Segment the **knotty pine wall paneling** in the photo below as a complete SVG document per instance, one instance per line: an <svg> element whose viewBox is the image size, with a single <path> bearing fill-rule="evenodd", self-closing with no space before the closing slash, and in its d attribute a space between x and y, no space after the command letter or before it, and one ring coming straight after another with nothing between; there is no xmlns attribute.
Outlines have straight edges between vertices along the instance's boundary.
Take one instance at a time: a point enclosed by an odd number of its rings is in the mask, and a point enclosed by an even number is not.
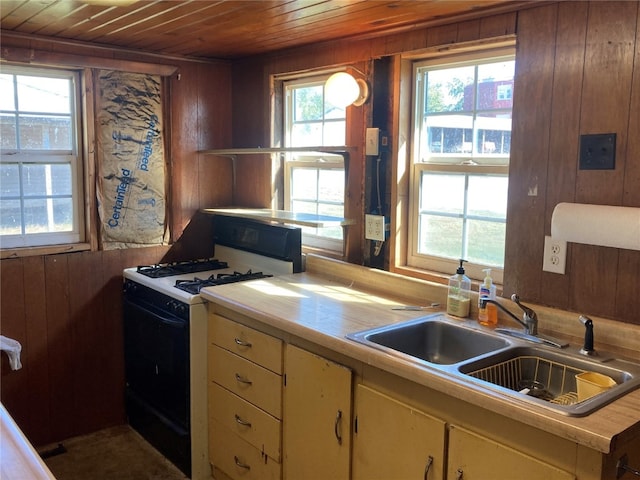
<svg viewBox="0 0 640 480"><path fill-rule="evenodd" d="M623 191L623 206L640 206L640 135L637 134L640 130L640 5L637 14L635 44L633 83L631 87L631 99L629 103L629 113L627 143L627 150L625 159ZM618 261L619 276L616 285L616 317L628 319L634 319L635 323L640 323L640 293L640 252L635 252L628 250L620 250Z"/></svg>
<svg viewBox="0 0 640 480"><path fill-rule="evenodd" d="M550 122L550 152L547 164L548 187L546 192L545 221L550 220L555 205L564 201L573 201L577 174L576 163L578 156L578 142L566 140L579 138L581 90L588 9L586 3L561 5L557 12L557 32L555 36L555 58L552 91L552 110ZM568 305L570 276L541 272L540 297L550 304Z"/></svg>
<svg viewBox="0 0 640 480"><path fill-rule="evenodd" d="M640 301L640 252L570 243L568 249L566 275L559 275L541 271L544 235L549 235L552 212L558 202L570 202L631 206L640 207L639 189L640 150L638 138L639 97L634 88L640 75L638 59L639 2L562 2L521 11L518 15L518 41L508 218L505 281L505 293L519 292L523 299L580 313L602 316L632 323L640 323L637 312ZM578 163L580 134L617 133L616 170L599 171L579 170Z"/></svg>
<svg viewBox="0 0 640 480"><path fill-rule="evenodd" d="M173 230L174 240L179 238L197 211L201 208L224 206L232 203L231 163L228 158L199 154L198 151L220 148L229 148L231 144L231 122L232 112L229 92L230 84L230 66L223 64L188 63L181 66L177 74L172 76L170 82L172 107L171 112L171 174Z"/></svg>
<svg viewBox="0 0 640 480"><path fill-rule="evenodd" d="M272 101L270 94L270 77L255 74L255 66L233 66L233 90L232 94L233 104L233 148L271 147L271 111L265 105L270 106ZM234 205L246 207L267 208L282 208L282 192L278 191L278 183L273 180L283 178L280 160L269 155L240 155L236 157L236 182L233 199Z"/></svg>
<svg viewBox="0 0 640 480"><path fill-rule="evenodd" d="M580 134L607 133L617 133L616 170L577 170L575 202L612 205L624 204L624 185L625 167L628 161L627 139L638 134L629 130L631 89L633 74L640 75L640 65L633 65L639 2L616 2L615 7L599 1L590 3L587 26L580 123ZM623 283L627 266L619 263L620 249L573 244L571 261L568 267L575 282L575 288L570 289L569 306L578 307L588 313L606 315L612 312L617 315L616 294L617 285ZM635 152L635 161L639 161L639 152ZM640 305L640 294L637 298L636 307Z"/></svg>
<svg viewBox="0 0 640 480"><path fill-rule="evenodd" d="M552 88L557 12L555 8L541 8L519 13L513 108L512 133L507 219L505 262L505 297L516 291L523 300L536 301L539 297L543 244L540 240L545 234L545 202L549 149L550 123L553 99ZM523 30L530 34L521 35Z"/></svg>
<svg viewBox="0 0 640 480"><path fill-rule="evenodd" d="M175 243L171 246L105 251L95 251L5 259L0 261L0 332L22 343L22 370L11 371L5 354L1 359L1 399L32 443L40 446L125 422L124 407L124 364L122 338L122 270L127 267L173 260L204 257L212 254L211 217L196 214L201 208L228 205L231 201L231 169L228 159L210 159L197 153L202 149L230 147L231 132L230 65L226 62L195 62L170 59L166 63L179 66L176 74L168 79L167 152L169 195L169 225ZM42 51L48 59L60 59L62 65L69 65L68 58L104 57L156 64L160 59L111 49L78 46L39 39L2 37L3 48L32 48L36 59Z"/></svg>
<svg viewBox="0 0 640 480"><path fill-rule="evenodd" d="M2 355L2 401L34 445L39 446L98 430L105 427L124 423L124 367L122 333L122 269L134 265L156 262L164 256L169 247L150 248L77 253L7 259L0 261L2 300L0 307L2 334L19 341L22 346L21 359L23 367L16 371L10 370L6 356Z"/></svg>

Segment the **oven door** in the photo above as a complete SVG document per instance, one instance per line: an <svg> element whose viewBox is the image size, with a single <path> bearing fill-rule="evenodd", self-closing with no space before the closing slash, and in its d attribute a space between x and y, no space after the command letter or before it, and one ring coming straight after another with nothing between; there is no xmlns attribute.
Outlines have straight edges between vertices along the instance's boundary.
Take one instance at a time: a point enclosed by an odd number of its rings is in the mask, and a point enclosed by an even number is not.
<svg viewBox="0 0 640 480"><path fill-rule="evenodd" d="M189 431L189 407L190 403L189 386L189 321L176 316L170 312L139 299L124 298L124 333L125 371L127 390L169 419Z"/></svg>

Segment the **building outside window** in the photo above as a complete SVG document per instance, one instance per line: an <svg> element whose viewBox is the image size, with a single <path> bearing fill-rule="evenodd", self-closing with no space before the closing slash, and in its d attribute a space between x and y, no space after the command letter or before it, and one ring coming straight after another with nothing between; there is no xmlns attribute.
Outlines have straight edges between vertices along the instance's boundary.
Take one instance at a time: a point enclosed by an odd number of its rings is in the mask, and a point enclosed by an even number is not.
<svg viewBox="0 0 640 480"><path fill-rule="evenodd" d="M0 78L0 240L2 248L10 248L77 243L83 241L82 174L78 151L78 76L72 71L51 70L4 66Z"/></svg>
<svg viewBox="0 0 640 480"><path fill-rule="evenodd" d="M515 57L512 49L496 54L461 57L448 61L442 59L416 62L413 69L414 84L412 165L410 242L408 261L410 266L446 273L454 273L460 258L466 260L468 276L479 279L483 278L482 268L493 268L492 277L501 283L504 261L508 178L511 137L512 98Z"/></svg>
<svg viewBox="0 0 640 480"><path fill-rule="evenodd" d="M346 135L346 108L333 106L325 99L324 84L329 75L317 77L292 80L284 82L285 106L285 147L322 147L344 146ZM304 152L287 155L285 166L285 209L295 212L344 217L345 172L343 156L337 155ZM342 227L320 228L303 227L303 244L314 247L338 251L342 251L343 245Z"/></svg>

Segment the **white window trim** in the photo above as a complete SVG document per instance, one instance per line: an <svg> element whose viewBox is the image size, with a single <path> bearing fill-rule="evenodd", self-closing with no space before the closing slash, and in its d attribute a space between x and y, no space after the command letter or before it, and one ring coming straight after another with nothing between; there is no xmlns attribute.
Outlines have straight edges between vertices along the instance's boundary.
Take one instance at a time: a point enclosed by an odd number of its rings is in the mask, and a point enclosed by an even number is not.
<svg viewBox="0 0 640 480"><path fill-rule="evenodd" d="M416 105L423 104L422 97L425 89L415 89L417 69L427 66L435 66L447 68L485 59L490 60L515 59L515 47L503 48L462 54L448 58L436 58L422 59L414 61L411 70L411 82L414 94L411 99L411 132L412 142L409 161L410 190L409 195L407 246L406 262L408 267L444 273L453 274L460 262L456 260L422 254L417 252L419 221L420 180L423 171L441 171L480 174L508 175L509 170L508 161L503 161L498 157L487 157L488 164L479 165L471 162L459 164L455 164L445 155L437 156L437 162L422 162L414 160L419 157L421 114L417 112ZM483 268L490 268L494 282L499 284L503 282L504 269L493 266L469 263L465 263L465 270L469 277L480 280L484 278ZM455 156L455 161L459 161L464 155ZM476 163L478 159L474 157Z"/></svg>
<svg viewBox="0 0 640 480"><path fill-rule="evenodd" d="M344 156L325 153L317 155L308 152L299 154L290 153L285 156L284 169L284 210L291 210L292 180L292 170L297 167L309 167L329 170L334 169L345 171ZM290 98L291 91L286 87L292 86L301 87L322 84L334 71L298 78L291 78L283 79L284 83L283 88L284 93L285 111L283 134L285 141L285 147L291 147L290 128L287 119L293 119L293 103ZM345 238L337 239L311 233L309 229L303 228L302 235L303 246L343 253ZM333 119L325 119L324 123L330 123ZM338 145L329 145L333 147L341 147ZM344 209L344 198L342 204ZM344 236L344 229L341 234Z"/></svg>
<svg viewBox="0 0 640 480"><path fill-rule="evenodd" d="M83 165L81 151L80 137L82 117L81 112L81 81L80 74L76 71L67 69L39 68L24 66L17 66L5 65L1 72L16 75L39 76L65 78L71 79L73 91L72 120L73 129L72 134L72 152L49 150L30 150L22 152L7 150L1 150L2 157L7 157L8 163L18 163L20 169L24 163L34 163L34 155L45 152L46 158L41 157L35 163L69 163L71 167L72 182L73 188L72 197L74 212L72 230L67 232L51 232L0 236L0 249L58 247L62 245L73 245L84 242L85 228Z"/></svg>

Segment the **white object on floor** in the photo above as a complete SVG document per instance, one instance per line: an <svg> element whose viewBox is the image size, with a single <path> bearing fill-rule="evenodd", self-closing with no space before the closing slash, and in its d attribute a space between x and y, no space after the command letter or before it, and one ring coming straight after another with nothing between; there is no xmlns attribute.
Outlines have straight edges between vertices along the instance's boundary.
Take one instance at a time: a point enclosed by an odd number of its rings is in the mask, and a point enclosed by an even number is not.
<svg viewBox="0 0 640 480"><path fill-rule="evenodd" d="M0 404L0 443L2 446L0 449L0 478L3 480L22 480L26 479L35 480L55 480L54 476L38 454L2 404Z"/></svg>

